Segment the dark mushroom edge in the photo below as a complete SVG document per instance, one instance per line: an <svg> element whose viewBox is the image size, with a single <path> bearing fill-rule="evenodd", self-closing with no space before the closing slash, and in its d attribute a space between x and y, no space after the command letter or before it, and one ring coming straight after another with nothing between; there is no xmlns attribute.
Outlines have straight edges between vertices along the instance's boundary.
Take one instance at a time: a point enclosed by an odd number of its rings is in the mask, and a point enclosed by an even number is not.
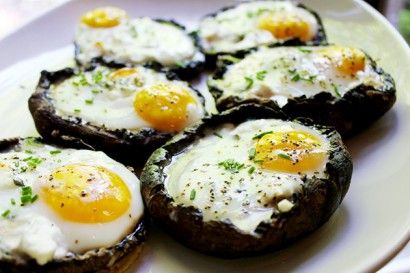
<svg viewBox="0 0 410 273"><path fill-rule="evenodd" d="M289 98L287 103L281 109L285 114L292 118L304 117L309 118L322 125L335 127L340 134L345 138L352 136L365 129L391 109L396 100L396 89L394 79L380 67L376 63L367 53L366 55L376 73L382 77L383 81L383 87L377 90L373 87L362 84L348 91L341 97L337 97L328 92L321 92L311 97L302 96ZM276 109L278 107L277 103L267 98L250 98L244 99L237 96L231 96L221 99L223 91L214 86L208 84L208 88L215 100L218 111L223 111L234 107L243 104L253 103L262 105ZM220 58L218 61L218 66L215 72L211 77L214 79L219 79L223 78L228 66L234 63L227 58ZM250 52L241 57L244 58Z"/></svg>
<svg viewBox="0 0 410 273"><path fill-rule="evenodd" d="M274 216L276 221L272 223L260 223L256 230L259 237L241 233L231 223L220 221L214 221L204 222L201 211L194 207L185 207L173 204L173 198L165 191L164 182L167 176L163 169L170 164L173 156L182 153L190 146L212 130L225 123L238 124L248 120L267 118L285 119L281 113L263 106L253 105L243 105L206 119L199 125L186 131L154 152L145 166L141 175L142 191L146 206L152 218L166 231L184 245L204 253L225 258L233 258L253 255L281 248L301 237L313 231L325 223L340 204L348 189L352 173L352 163L351 158L342 142L340 135L334 129L313 124L312 120L304 119L296 122L318 129L330 142L330 152L326 170L329 178L323 179L315 177L305 179L302 192L292 195L292 201L295 205L291 211Z"/></svg>
<svg viewBox="0 0 410 273"><path fill-rule="evenodd" d="M51 261L44 265L40 265L33 259L14 256L13 254L0 250L0 273L72 273L101 272L114 273L123 272L133 263L139 258L147 233L146 228L147 224L147 220L143 217L136 225L131 233L116 244L110 247L106 248L93 249L81 254L74 254L61 259ZM0 140L0 153L5 153L18 148L23 138L10 139ZM48 144L42 140L36 137L35 141ZM88 147L79 145L79 148L88 149Z"/></svg>
<svg viewBox="0 0 410 273"><path fill-rule="evenodd" d="M177 65L169 67L168 66L164 66L158 62L155 61L139 64L145 67L153 69L157 71L165 73L172 77L177 77L182 80L191 80L195 78L204 70L205 66L205 58L204 61L193 60L184 65ZM75 60L77 65L86 67L95 66L96 64L100 64L105 65L111 67L131 67L137 65L133 63L125 63L108 60L103 56L96 57L91 60L89 64L83 64L76 58L80 53L80 49L78 45L74 42L75 54ZM187 28L174 20L154 19L154 21L164 24L169 24L178 28L185 32ZM194 44L198 51L202 53L201 47L199 42L199 38L196 32L185 33L193 40Z"/></svg>
<svg viewBox="0 0 410 273"><path fill-rule="evenodd" d="M40 79L35 92L29 99L29 109L34 120L36 128L39 133L46 141L67 147L80 147L86 145L90 148L103 151L112 157L123 163L137 167L143 164L152 152L163 144L173 136L173 133L163 132L150 128L142 128L137 132L124 129L113 130L100 126L93 125L77 117L64 118L58 115L52 102L48 95L51 86L59 83L77 74L79 70L71 68L66 68L55 72L42 71ZM203 106L205 104L205 98L197 90L190 86L191 89L195 91ZM165 74L169 80L179 80L175 75ZM88 71L97 69L100 65L93 65L86 70Z"/></svg>
<svg viewBox="0 0 410 273"><path fill-rule="evenodd" d="M318 14L313 10L309 8L302 4L298 4L297 6L306 10L310 13L316 18L318 26L317 33L315 37L310 41L306 43L297 38L271 44L265 46L271 47L288 46L311 46L328 45L327 36L323 25L322 20ZM247 49L231 52L216 52L218 53L206 52L203 48L201 37L197 36L197 41L200 47L205 54L206 62L206 67L211 68L215 67L219 56L224 55L231 55L237 58L242 58L249 53L255 50L257 50L258 46ZM235 5L224 7L217 11L209 14L203 17L203 19L209 17L214 17L223 12L234 8L242 4L250 1L244 1L246 2L241 2ZM271 0L263 0L266 1L273 1Z"/></svg>

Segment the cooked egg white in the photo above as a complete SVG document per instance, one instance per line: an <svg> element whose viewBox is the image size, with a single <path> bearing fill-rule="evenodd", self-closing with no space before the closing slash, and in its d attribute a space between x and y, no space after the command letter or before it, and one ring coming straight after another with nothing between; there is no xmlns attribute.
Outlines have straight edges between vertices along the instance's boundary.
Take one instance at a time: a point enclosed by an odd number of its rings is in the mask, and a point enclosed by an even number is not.
<svg viewBox="0 0 410 273"><path fill-rule="evenodd" d="M327 178L325 168L328 157L330 144L326 138L317 131L308 127L296 123L270 119L262 119L245 122L237 126L227 124L195 143L181 154L174 157L171 164L166 167L167 178L165 182L165 188L177 205L197 207L202 213L204 221L223 221L232 223L239 231L257 236L256 229L260 223L274 221L273 214L290 212L294 205L291 195L302 191L304 178L314 176L322 178Z"/></svg>
<svg viewBox="0 0 410 273"><path fill-rule="evenodd" d="M204 48L206 52L211 54L224 52L228 53L264 45L279 43L295 38L307 43L313 39L316 35L318 30L318 22L314 15L305 9L301 8L289 1L252 1L247 3L243 3L235 7L219 13L215 16L208 16L200 23L199 34Z"/></svg>
<svg viewBox="0 0 410 273"><path fill-rule="evenodd" d="M124 166L116 162L101 152L67 149L61 150L52 146L40 144L31 139L26 139L17 149L0 154L0 249L14 255L26 255L36 260L38 264L42 265L54 259L58 259L76 254L80 254L92 249L113 246L131 232L143 214L143 205L140 193L140 186L138 178Z"/></svg>
<svg viewBox="0 0 410 273"><path fill-rule="evenodd" d="M79 51L77 58L83 64L90 62L94 57L103 57L108 61L113 61L121 63L144 64L150 62L157 62L165 66L183 66L192 61L203 61L204 57L196 47L192 38L183 30L169 23L156 21L146 17L132 19L128 18L125 11L112 7L105 7L88 12L82 18L75 37L75 42L78 47Z"/></svg>
<svg viewBox="0 0 410 273"><path fill-rule="evenodd" d="M109 129L125 129L136 132L142 128L153 128L161 131L172 132L179 131L201 119L205 114L204 108L196 92L190 88L186 82L175 80L168 80L164 74L141 66L132 68L112 69L101 67L87 72L81 73L56 85L51 87L49 94L58 115L65 118L74 117L79 117L85 122Z"/></svg>
<svg viewBox="0 0 410 273"><path fill-rule="evenodd" d="M383 88L384 83L383 77L376 72L370 61L362 51L355 48L334 46L326 47L296 47L262 48L248 55L243 60L228 58L236 63L228 66L226 72L221 79L210 79L208 82L210 86L223 90L223 95L221 99L231 96L236 96L244 99L251 98L270 99L276 101L281 106L285 105L288 99L301 96L311 97L321 92L327 92L336 97L342 97L350 90L362 84L379 89Z"/></svg>

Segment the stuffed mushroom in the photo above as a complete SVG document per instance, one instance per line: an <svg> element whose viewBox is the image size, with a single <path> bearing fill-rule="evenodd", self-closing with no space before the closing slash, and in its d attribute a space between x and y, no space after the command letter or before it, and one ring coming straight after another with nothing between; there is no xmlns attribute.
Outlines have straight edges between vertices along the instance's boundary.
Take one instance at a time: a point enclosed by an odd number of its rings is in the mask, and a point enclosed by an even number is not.
<svg viewBox="0 0 410 273"><path fill-rule="evenodd" d="M194 77L201 71L204 64L204 56L198 48L196 34L190 34L186 32L184 27L174 21L170 21L145 17L130 19L124 10L113 7L105 7L90 11L83 15L75 36L76 56L77 63L85 65L95 62L135 65L144 65L155 68L159 70L172 71L178 74L180 78L189 79Z"/></svg>
<svg viewBox="0 0 410 273"><path fill-rule="evenodd" d="M352 161L338 133L333 129L316 125L309 121L285 121L280 113L262 106L243 105L239 107L207 119L197 127L186 131L153 153L143 170L141 177L143 197L147 208L151 215L164 229L185 245L205 253L222 257L236 257L252 255L283 247L296 239L313 231L325 223L340 204L349 187L352 171Z"/></svg>
<svg viewBox="0 0 410 273"><path fill-rule="evenodd" d="M104 66L96 66L89 70L80 71L69 68L54 72L43 71L36 91L29 100L29 107L35 122L38 132L47 140L66 145L86 144L96 149L104 151L111 156L132 163L143 162L152 151L164 143L176 133L197 122L206 114L203 97L185 82L178 80L167 75L141 66L135 67L112 68Z"/></svg>
<svg viewBox="0 0 410 273"><path fill-rule="evenodd" d="M140 191L140 182L131 170L102 153L84 149L67 149L47 144L36 138L1 140L0 143L0 259L0 273L14 273L89 272L124 272L139 256L145 236L144 209Z"/></svg>
<svg viewBox="0 0 410 273"><path fill-rule="evenodd" d="M321 20L317 14L304 6L290 1L276 1L269 0L265 1L253 1L242 3L232 7L224 8L213 14L204 17L199 26L198 33L200 39L200 43L211 64L215 62L215 57L221 54L226 54L241 55L245 52L263 45L268 46L293 45L313 45L326 44L326 36L322 25Z"/></svg>
<svg viewBox="0 0 410 273"><path fill-rule="evenodd" d="M284 112L292 117L309 117L321 124L334 126L344 136L349 136L361 130L379 118L392 107L396 99L394 82L390 75L386 73L365 53L361 50L353 47L331 46L322 47L282 47L272 48L262 47L250 53L241 59L230 56L220 56L218 70L208 81L209 88L215 98L219 110L228 109L239 104L252 102L273 107L281 107Z"/></svg>

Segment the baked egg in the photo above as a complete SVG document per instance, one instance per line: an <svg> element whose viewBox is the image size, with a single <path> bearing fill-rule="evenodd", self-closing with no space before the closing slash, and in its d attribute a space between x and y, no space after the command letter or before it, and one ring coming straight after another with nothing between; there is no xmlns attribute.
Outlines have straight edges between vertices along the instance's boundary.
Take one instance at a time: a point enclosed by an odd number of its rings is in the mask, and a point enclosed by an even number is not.
<svg viewBox="0 0 410 273"><path fill-rule="evenodd" d="M140 192L140 184L138 178L126 167L110 158L103 153L87 150L66 149L46 144L33 137L10 142L11 149L0 152L0 250L3 255L12 256L20 265L30 260L35 260L37 265L42 266L54 261L66 261L83 254L85 255L81 260L92 257L91 251L98 250L102 260L104 255L103 249L108 249L121 243L127 244L123 239L134 240L129 237L142 222L144 209ZM127 251L111 258L111 266ZM2 146L6 145L4 140Z"/></svg>

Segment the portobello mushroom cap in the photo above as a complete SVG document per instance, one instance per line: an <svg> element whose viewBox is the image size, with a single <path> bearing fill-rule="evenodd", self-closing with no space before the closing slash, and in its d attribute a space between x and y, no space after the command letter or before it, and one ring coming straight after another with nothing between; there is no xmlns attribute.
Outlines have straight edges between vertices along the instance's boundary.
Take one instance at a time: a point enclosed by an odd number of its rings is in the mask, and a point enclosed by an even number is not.
<svg viewBox="0 0 410 273"><path fill-rule="evenodd" d="M281 112L263 106L250 104L239 106L214 116L204 119L203 123L182 133L154 152L145 166L141 175L142 193L147 208L151 216L158 224L162 228L183 244L206 254L227 258L233 258L252 255L278 249L313 231L326 222L342 201L349 187L352 173L352 163L351 158L342 142L340 135L333 129L314 124L310 119L298 119L298 123L318 130L330 141L330 153L325 167L328 178L319 178L315 176L305 178L301 192L292 194L292 199L294 206L290 211L283 213L273 213L271 222L261 222L255 230L256 236L242 232L229 221L203 220L203 213L199 209L192 206L175 205L174 200L166 190L164 184L167 177L166 170L175 155L181 154L203 137L223 124L230 123L237 125L246 121L260 119L279 119L286 120Z"/></svg>
<svg viewBox="0 0 410 273"><path fill-rule="evenodd" d="M336 96L329 92L322 91L310 97L305 95L288 98L287 103L280 108L285 114L292 118L304 117L312 119L318 124L335 127L338 132L345 138L350 137L365 129L391 109L396 101L396 89L394 79L380 67L376 63L369 55L365 53L366 57L370 62L371 66L377 74L381 77L383 85L381 88L376 88L370 85L363 83L349 90L342 97ZM224 91L208 82L208 88L215 100L218 111L223 111L239 105L253 103L270 107L275 109L279 107L277 102L269 98L258 97L248 98L243 98L233 95L223 97ZM221 56L218 62L217 68L211 78L215 80L222 79L227 71L227 67L235 63L229 58ZM244 58L253 52L249 52L241 57Z"/></svg>
<svg viewBox="0 0 410 273"><path fill-rule="evenodd" d="M65 118L58 115L52 101L49 96L51 86L58 84L77 74L77 69L67 68L53 72L42 71L36 90L29 99L28 104L38 132L46 141L67 147L72 147L74 148L86 146L92 149L101 150L119 161L135 167L145 163L145 161L154 150L159 147L172 137L175 133L163 132L148 127L144 128L137 132L124 129L111 129L100 126L94 125L77 117L73 117ZM202 105L206 104L202 94L190 86L198 97ZM173 73L165 73L168 80L178 80L178 77ZM115 64L111 64L105 67L116 68L124 67L123 65ZM89 67L86 71L92 71L100 66L95 64Z"/></svg>
<svg viewBox="0 0 410 273"><path fill-rule="evenodd" d="M75 60L77 65L87 67L85 68L92 67L99 64L111 67L131 67L138 64L155 70L159 72L167 73L169 75L173 77L177 77L182 80L191 80L197 77L205 68L205 57L200 60L192 60L185 64L181 64L170 66L165 66L160 63L156 61L152 61L144 63L120 62L104 56L93 57L89 63L83 63L77 58L81 52L79 45L74 41L74 50ZM186 27L174 20L156 19L152 19L159 23L172 25L181 30L186 32ZM196 32L191 32L186 34L191 38L194 43L194 45L202 55L202 50L199 42L199 38Z"/></svg>
<svg viewBox="0 0 410 273"><path fill-rule="evenodd" d="M314 16L317 22L317 32L311 41L306 42L302 41L298 38L295 38L283 41L275 42L271 44L263 45L271 47L286 46L312 46L327 45L328 43L326 33L322 21L320 17L315 11L304 5L299 3L297 7L303 8ZM212 52L207 52L204 48L204 43L200 36L196 32L198 44L202 50L205 54L206 60L206 67L210 68L214 68L217 63L218 57L222 55L231 55L238 58L243 58L247 54L257 49L260 45L253 47L241 50L236 51ZM246 3L250 3L252 1L246 1L230 6L224 7L217 11L209 14L203 17L202 20L211 17L215 17L219 14L229 10L233 9L242 4ZM261 0L268 2L279 2L276 0Z"/></svg>
<svg viewBox="0 0 410 273"><path fill-rule="evenodd" d="M24 256L17 256L4 250L0 249L0 273L80 273L97 272L118 273L125 272L140 256L147 233L146 226L147 220L143 217L135 226L132 232L115 245L109 247L90 250L84 253L73 253L63 258L53 260L41 266L32 258ZM0 153L4 153L15 150L25 138L8 139L0 140ZM78 145L78 148L88 149L90 147ZM36 141L45 144L44 140L36 138Z"/></svg>

